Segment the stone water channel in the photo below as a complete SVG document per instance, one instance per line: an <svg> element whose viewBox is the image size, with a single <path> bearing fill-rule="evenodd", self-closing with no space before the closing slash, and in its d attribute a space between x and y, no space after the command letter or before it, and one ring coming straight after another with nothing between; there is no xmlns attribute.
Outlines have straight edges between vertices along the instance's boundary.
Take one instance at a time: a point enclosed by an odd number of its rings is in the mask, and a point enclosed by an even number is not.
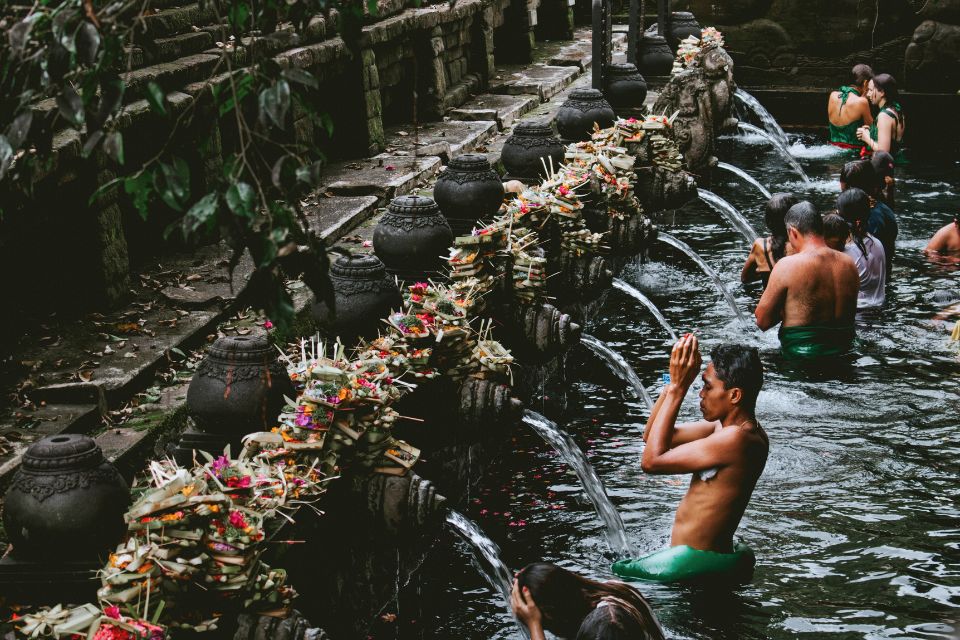
<svg viewBox="0 0 960 640"><path fill-rule="evenodd" d="M706 348L735 340L760 347L767 378L759 399L758 416L771 438L770 457L738 534L757 551L758 565L752 582L734 590L639 584L672 638L953 638L960 604L960 579L957 493L960 397L957 354L950 350L943 309L960 298L957 266L930 263L920 251L933 231L949 220L955 207L955 160L916 157L898 172L900 235L894 275L883 316L860 329L857 352L845 369L825 371L795 370L780 358L774 330L765 334L741 326L716 291L681 253L658 246L648 262L632 264L619 276L651 298L679 332L696 331ZM610 551L604 541L604 529L564 462L527 433L514 435L514 455L502 459L466 512L499 544L506 564L515 570L532 561L550 561L599 579L610 579ZM624 520L630 542L643 554L668 544L674 508L686 490L686 478L646 476L639 470L646 405L590 356L576 352L566 360L570 386L565 409L550 415L582 445ZM513 638L514 626L455 548L432 557L424 568L436 600L435 637ZM848 159L823 143L821 135L790 135L791 147L812 179L805 185L758 136L720 139L723 159L747 171L772 191L790 190L813 201L822 211L834 205L840 166ZM667 369L669 342L662 327L637 305L623 304L619 291L602 301L585 329L620 352L656 394ZM661 228L682 239L716 269L745 311L755 306L760 290L739 285L739 272L748 250L743 237L703 202L693 202L660 221ZM763 199L733 175L714 181L712 190L738 207L758 230L763 230ZM681 411L681 419L699 419L695 385Z"/></svg>

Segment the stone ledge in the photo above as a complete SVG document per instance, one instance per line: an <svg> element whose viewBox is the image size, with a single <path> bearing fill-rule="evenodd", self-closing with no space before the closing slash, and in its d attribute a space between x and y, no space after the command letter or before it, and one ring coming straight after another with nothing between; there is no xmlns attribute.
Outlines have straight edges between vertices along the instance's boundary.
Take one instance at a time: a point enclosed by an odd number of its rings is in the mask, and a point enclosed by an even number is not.
<svg viewBox="0 0 960 640"><path fill-rule="evenodd" d="M389 157L393 155L412 158L415 152L419 156L438 156L445 165L450 158L464 153L468 153L481 146L493 137L497 131L496 122L492 120L479 121L451 120L451 121L427 123L420 128L417 136L405 126L394 126L385 130L387 148L393 150L376 157ZM408 135L398 135L402 132Z"/></svg>
<svg viewBox="0 0 960 640"><path fill-rule="evenodd" d="M337 195L350 195L354 196L375 195L382 204L395 197L408 193L420 182L435 174L439 169L441 162L438 157L394 156L383 154L374 158L351 162L342 162L331 165L324 177L325 187L320 191L329 191Z"/></svg>
<svg viewBox="0 0 960 640"><path fill-rule="evenodd" d="M508 95L529 94L537 95L541 101L547 101L568 86L580 73L579 67L563 66L536 65L510 74L510 78L491 84L489 89L493 93L510 94Z"/></svg>
<svg viewBox="0 0 960 640"><path fill-rule="evenodd" d="M448 115L455 120L494 120L500 130L512 125L514 121L534 109L539 103L538 98L526 95L482 94L462 106L451 111Z"/></svg>
<svg viewBox="0 0 960 640"><path fill-rule="evenodd" d="M325 239L343 237L374 215L378 202L378 198L374 196L340 197L328 197L319 193L314 201L305 206L305 213L310 221L311 228Z"/></svg>

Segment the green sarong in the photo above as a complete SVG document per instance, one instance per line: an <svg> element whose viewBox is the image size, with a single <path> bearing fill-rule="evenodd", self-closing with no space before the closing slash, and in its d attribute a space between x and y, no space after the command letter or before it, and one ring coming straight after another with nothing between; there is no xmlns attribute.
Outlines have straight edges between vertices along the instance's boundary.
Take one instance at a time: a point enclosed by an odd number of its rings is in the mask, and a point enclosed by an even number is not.
<svg viewBox="0 0 960 640"><path fill-rule="evenodd" d="M828 122L829 138L832 145L859 151L864 145L857 137L856 133L858 128L864 124L861 119L842 126L837 126ZM843 86L838 89L841 100L841 111L851 94L859 96L859 91L851 86Z"/></svg>
<svg viewBox="0 0 960 640"><path fill-rule="evenodd" d="M855 329L853 325L813 325L803 326L780 327L779 334L782 355L787 358L796 359L803 359L825 357L842 355L850 351L855 337Z"/></svg>
<svg viewBox="0 0 960 640"><path fill-rule="evenodd" d="M732 553L698 550L686 545L674 546L638 559L621 560L613 564L612 571L620 577L659 582L681 582L713 577L724 577L747 580L752 573L756 560L753 552L746 544L736 543Z"/></svg>

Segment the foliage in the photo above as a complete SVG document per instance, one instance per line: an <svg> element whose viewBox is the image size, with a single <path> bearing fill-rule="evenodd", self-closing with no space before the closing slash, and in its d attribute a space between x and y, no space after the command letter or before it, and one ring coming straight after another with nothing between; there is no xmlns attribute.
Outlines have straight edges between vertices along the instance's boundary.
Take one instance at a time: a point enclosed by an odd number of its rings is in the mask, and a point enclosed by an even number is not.
<svg viewBox="0 0 960 640"><path fill-rule="evenodd" d="M69 128L81 134L83 158L114 170L120 177L100 187L90 201L106 190L119 188L142 217L173 214L177 221L166 229L193 243L223 237L233 249L231 269L248 250L257 266L242 302L261 308L282 328L292 319L292 302L282 283L288 277L301 276L319 298L332 302L324 243L311 231L299 201L316 184L324 159L317 149L296 142L290 129L294 104L318 125L332 132L330 119L310 107L319 82L308 70L282 67L269 53L296 39L311 18L337 9L340 32L355 45L364 11L360 0L201 0L201 11L212 11L220 28L221 56L202 93L186 103L171 104L163 87L154 82L131 87L126 80L133 65L134 45L149 51L152 45L142 18L154 12L148 0L33 0L33 4L9 4L0 23L4 36L0 41L0 183L7 191L29 197L39 178L52 165L54 135ZM203 127L223 134L222 170L203 181L191 174L187 160L173 150L175 138L205 112L220 117L221 127ZM144 99L163 128L164 143L154 156L132 159L121 127L125 112L136 99ZM199 145L220 145L220 138L213 134ZM370 14L376 11L376 0L368 0Z"/></svg>

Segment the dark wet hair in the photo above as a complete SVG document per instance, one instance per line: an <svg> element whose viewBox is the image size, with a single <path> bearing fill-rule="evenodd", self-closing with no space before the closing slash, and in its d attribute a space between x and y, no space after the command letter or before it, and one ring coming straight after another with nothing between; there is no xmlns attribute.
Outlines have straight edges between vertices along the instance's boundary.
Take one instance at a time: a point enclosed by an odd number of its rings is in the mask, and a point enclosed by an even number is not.
<svg viewBox="0 0 960 640"><path fill-rule="evenodd" d="M848 224L836 211L832 211L823 216L824 237L837 237L845 239L849 235L850 229Z"/></svg>
<svg viewBox="0 0 960 640"><path fill-rule="evenodd" d="M898 102L899 95L896 81L894 77L889 74L879 74L872 78L875 88L883 92L887 103L892 104Z"/></svg>
<svg viewBox="0 0 960 640"><path fill-rule="evenodd" d="M758 349L754 347L736 344L722 344L713 348L710 354L711 359L717 378L721 380L727 389L740 388L743 394L742 404L745 409L751 412L755 411L756 401L763 382L763 368Z"/></svg>
<svg viewBox="0 0 960 640"><path fill-rule="evenodd" d="M868 195L861 189L854 187L842 192L837 200L837 206L840 215L849 226L852 231L853 239L866 259L867 251L863 239L867 232L867 223L870 213L870 200Z"/></svg>
<svg viewBox="0 0 960 640"><path fill-rule="evenodd" d="M869 65L860 63L854 66L851 72L851 81L854 86L859 86L865 83L874 77L873 70Z"/></svg>
<svg viewBox="0 0 960 640"><path fill-rule="evenodd" d="M808 201L802 201L790 207L785 216L784 222L787 227L793 227L803 236L811 234L821 236L823 232L823 221L813 204Z"/></svg>
<svg viewBox="0 0 960 640"><path fill-rule="evenodd" d="M542 615L544 628L563 638L605 638L609 636L579 636L580 632L584 629L585 621L605 598L622 601L626 606L613 603L600 609L619 609L637 619L638 627L645 635L622 636L639 639L662 640L664 636L650 606L637 590L621 582L601 582L588 579L551 563L533 563L526 566L517 576L518 586L528 588Z"/></svg>
<svg viewBox="0 0 960 640"><path fill-rule="evenodd" d="M875 196L879 187L879 182L878 177L869 160L857 160L846 163L841 170L840 179L841 183L847 188L855 187L861 189L871 196Z"/></svg>
<svg viewBox="0 0 960 640"><path fill-rule="evenodd" d="M631 614L628 610L611 602L596 608L587 615L577 632L576 640L652 640L656 638L663 638L662 634L652 635L649 628L645 626L636 616Z"/></svg>
<svg viewBox="0 0 960 640"><path fill-rule="evenodd" d="M784 217L788 209L797 203L797 198L791 193L778 192L774 194L767 202L765 208L765 222L771 233L772 241L772 253L775 260L779 260L784 256L787 242L787 231L784 222Z"/></svg>
<svg viewBox="0 0 960 640"><path fill-rule="evenodd" d="M873 153L870 159L870 163L876 175L881 178L888 176L893 176L895 162L893 156L888 152L880 150Z"/></svg>

